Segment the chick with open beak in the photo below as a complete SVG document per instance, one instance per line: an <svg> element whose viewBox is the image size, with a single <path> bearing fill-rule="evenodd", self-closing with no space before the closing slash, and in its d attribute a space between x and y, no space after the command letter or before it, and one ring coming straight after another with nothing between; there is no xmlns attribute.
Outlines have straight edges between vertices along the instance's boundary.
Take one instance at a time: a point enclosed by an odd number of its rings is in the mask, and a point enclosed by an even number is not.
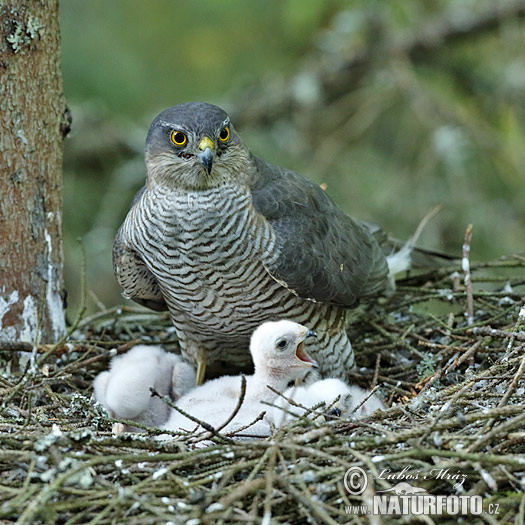
<svg viewBox="0 0 525 525"><path fill-rule="evenodd" d="M295 353L295 357L300 361L304 363L308 364L314 368L318 369L319 367L318 363L309 356L306 352L304 348L304 343L306 338L311 337L317 337L317 335L313 330L308 329L303 339L299 341L296 347Z"/></svg>
<svg viewBox="0 0 525 525"><path fill-rule="evenodd" d="M266 376L268 381L272 380L277 377L287 376L289 382L303 379L311 370L318 368L318 363L308 355L304 347L306 338L315 336L314 332L303 325L287 320L264 323L256 329L252 335L250 349L256 373Z"/></svg>
<svg viewBox="0 0 525 525"><path fill-rule="evenodd" d="M318 367L318 363L308 355L304 348L305 339L315 335L311 330L297 323L285 319L274 322L266 322L259 326L251 335L250 350L254 364L254 374L246 377L246 387L243 403L236 415L223 430L234 430L253 422L263 412L268 410L268 403L272 403L277 396L274 391L283 392L290 383L301 379L310 371ZM190 391L176 402L176 406L185 412L217 428L221 428L238 403L241 392L242 376L224 376L210 381ZM169 421L162 427L168 430L195 430L195 422L187 418L183 414L173 409ZM250 427L249 434L270 435L270 425L268 419L262 418L257 425Z"/></svg>

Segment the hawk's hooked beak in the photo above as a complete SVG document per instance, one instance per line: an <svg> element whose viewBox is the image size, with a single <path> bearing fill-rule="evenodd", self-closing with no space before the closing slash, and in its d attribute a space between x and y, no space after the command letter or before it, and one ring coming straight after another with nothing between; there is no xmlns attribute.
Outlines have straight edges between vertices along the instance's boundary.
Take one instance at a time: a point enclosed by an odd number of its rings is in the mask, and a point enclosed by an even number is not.
<svg viewBox="0 0 525 525"><path fill-rule="evenodd" d="M215 147L212 140L208 137L204 136L201 140L198 147L199 151L197 158L206 170L209 175L212 168L213 161L215 154Z"/></svg>

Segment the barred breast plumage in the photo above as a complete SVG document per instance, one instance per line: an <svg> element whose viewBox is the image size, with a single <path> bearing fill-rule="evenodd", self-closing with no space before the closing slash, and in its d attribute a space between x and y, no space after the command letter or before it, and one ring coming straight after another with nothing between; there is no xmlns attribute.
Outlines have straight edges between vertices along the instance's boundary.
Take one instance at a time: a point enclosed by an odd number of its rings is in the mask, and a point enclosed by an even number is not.
<svg viewBox="0 0 525 525"><path fill-rule="evenodd" d="M318 186L297 174L268 164L252 155L239 138L225 113L214 106L203 104L183 104L162 112L151 126L146 145L147 184L139 193L116 237L114 249L115 274L126 296L151 308L169 310L185 357L201 364L222 361L242 367L249 362L248 342L251 332L266 320L290 319L318 332L318 341L310 342L308 350L319 363L322 373L344 378L355 361L345 330L348 310L360 301L383 291L387 284L387 264L379 245L363 225L344 214Z"/></svg>

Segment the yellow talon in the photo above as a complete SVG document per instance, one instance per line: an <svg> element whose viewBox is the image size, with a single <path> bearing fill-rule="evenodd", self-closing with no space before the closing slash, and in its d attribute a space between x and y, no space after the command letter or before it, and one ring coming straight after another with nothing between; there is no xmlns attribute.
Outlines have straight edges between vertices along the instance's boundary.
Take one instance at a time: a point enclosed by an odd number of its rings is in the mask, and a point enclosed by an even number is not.
<svg viewBox="0 0 525 525"><path fill-rule="evenodd" d="M199 359L197 362L196 384L198 386L199 386L203 384L205 380L206 368L206 363L205 359Z"/></svg>

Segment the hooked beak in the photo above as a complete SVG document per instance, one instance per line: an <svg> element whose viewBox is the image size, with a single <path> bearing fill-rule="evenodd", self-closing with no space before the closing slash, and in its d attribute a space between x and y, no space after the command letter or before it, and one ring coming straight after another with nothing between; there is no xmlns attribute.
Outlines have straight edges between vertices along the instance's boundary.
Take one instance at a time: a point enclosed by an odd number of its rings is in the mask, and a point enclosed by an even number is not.
<svg viewBox="0 0 525 525"><path fill-rule="evenodd" d="M308 330L303 339L299 343L296 348L295 353L296 358L300 360L304 364L313 368L319 368L318 363L308 355L304 349L304 340L308 337L316 336L315 332Z"/></svg>
<svg viewBox="0 0 525 525"><path fill-rule="evenodd" d="M198 146L199 152L197 156L198 161L203 165L206 170L208 174L210 174L212 167L215 154L215 147L211 139L207 136L203 137Z"/></svg>

